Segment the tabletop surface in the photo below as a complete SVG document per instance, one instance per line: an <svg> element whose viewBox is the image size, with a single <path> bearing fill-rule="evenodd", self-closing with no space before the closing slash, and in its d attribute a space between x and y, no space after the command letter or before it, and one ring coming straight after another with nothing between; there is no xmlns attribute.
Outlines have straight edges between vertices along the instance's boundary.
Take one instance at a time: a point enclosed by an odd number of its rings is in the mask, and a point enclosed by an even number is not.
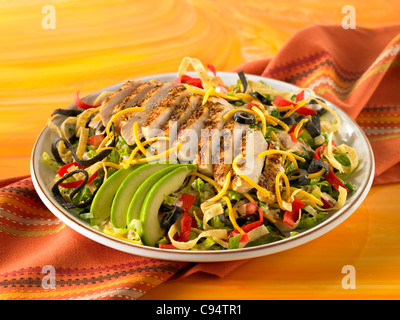
<svg viewBox="0 0 400 320"><path fill-rule="evenodd" d="M78 89L83 96L97 90L127 79L159 73L176 71L182 58L188 56L196 57L222 71L229 71L243 62L272 57L295 31L312 24L341 24L343 1L304 1L301 6L294 1L165 0L149 1L79 1L75 0L53 1L55 24L50 28L46 7L51 2L37 1L8 1L0 3L0 152L0 178L28 174L31 151L36 138L44 127L52 110L70 105ZM271 255L252 259L223 278L201 273L182 279L168 281L149 291L141 299L398 299L400 295L400 205L393 195L400 194L400 184L373 186L363 204L341 225L323 236L299 247ZM366 1L356 0L351 2L356 10L356 25L362 27L376 27L399 22L400 3L393 1Z"/></svg>

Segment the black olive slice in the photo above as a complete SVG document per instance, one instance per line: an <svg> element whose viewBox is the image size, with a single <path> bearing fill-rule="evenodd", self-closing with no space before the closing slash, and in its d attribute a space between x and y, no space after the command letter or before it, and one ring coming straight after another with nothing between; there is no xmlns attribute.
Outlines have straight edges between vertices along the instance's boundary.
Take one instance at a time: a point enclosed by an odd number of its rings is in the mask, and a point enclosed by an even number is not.
<svg viewBox="0 0 400 320"><path fill-rule="evenodd" d="M167 232L168 232L171 227L179 218L183 213L183 209L179 207L175 207L170 216L167 220L162 223L162 225Z"/></svg>
<svg viewBox="0 0 400 320"><path fill-rule="evenodd" d="M321 128L319 116L317 114L313 114L312 116L311 114L312 119L304 124L304 127L313 138L321 134Z"/></svg>
<svg viewBox="0 0 400 320"><path fill-rule="evenodd" d="M321 170L323 169L321 168L325 168L326 172L323 174L324 176L328 174L330 172L330 168L328 164L319 159L313 159L310 164L307 170L307 171L309 174L317 172Z"/></svg>
<svg viewBox="0 0 400 320"><path fill-rule="evenodd" d="M255 122L255 117L252 113L240 110L240 111L235 112L233 116L233 120L239 123L246 124L254 124Z"/></svg>
<svg viewBox="0 0 400 320"><path fill-rule="evenodd" d="M301 185L306 183L307 181L308 174L307 170L303 169L298 169L291 171L287 176L290 184L293 185Z"/></svg>
<svg viewBox="0 0 400 320"><path fill-rule="evenodd" d="M262 104L267 105L272 105L272 101L267 98L263 96L263 95L256 91L252 95L259 100Z"/></svg>
<svg viewBox="0 0 400 320"><path fill-rule="evenodd" d="M292 125L296 123L296 119L292 116L290 116L288 117L279 119L287 125L289 126Z"/></svg>

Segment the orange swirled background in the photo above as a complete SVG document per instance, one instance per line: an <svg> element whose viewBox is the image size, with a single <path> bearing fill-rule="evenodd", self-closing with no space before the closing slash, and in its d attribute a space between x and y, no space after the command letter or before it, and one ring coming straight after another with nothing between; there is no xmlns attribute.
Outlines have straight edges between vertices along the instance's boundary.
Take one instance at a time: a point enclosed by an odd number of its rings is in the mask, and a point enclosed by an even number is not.
<svg viewBox="0 0 400 320"><path fill-rule="evenodd" d="M312 24L340 24L343 17L342 8L348 2L308 0L304 1L172 0L140 1L17 0L0 2L0 177L28 174L31 149L36 138L45 125L48 117L55 108L63 108L72 103L74 94L80 89L82 96L94 91L130 78L158 73L176 71L182 58L186 56L196 57L207 63L212 63L218 70L229 71L243 62L272 57L295 31ZM394 192L400 192L400 185L374 187L364 203L343 225L320 238L297 249L253 260L223 279L201 274L177 281L170 281L150 291L144 298L208 299L363 298L398 298L400 281L398 273L400 245L399 219L389 213L400 208L391 197ZM376 27L399 22L400 1L377 1L353 0L350 4L356 8L356 26ZM341 286L341 267L353 263L357 269L357 291L344 290ZM56 11L56 29L47 31L42 28L42 6L52 4ZM381 222L392 218L391 228Z"/></svg>

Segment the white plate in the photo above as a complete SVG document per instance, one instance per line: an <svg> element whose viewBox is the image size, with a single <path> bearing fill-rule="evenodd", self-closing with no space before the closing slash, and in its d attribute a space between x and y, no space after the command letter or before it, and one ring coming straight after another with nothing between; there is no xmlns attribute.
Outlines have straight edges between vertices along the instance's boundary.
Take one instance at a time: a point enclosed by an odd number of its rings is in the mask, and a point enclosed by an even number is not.
<svg viewBox="0 0 400 320"><path fill-rule="evenodd" d="M34 146L31 158L31 173L33 182L37 192L48 209L67 225L83 235L99 243L124 252L148 257L168 260L194 262L213 262L246 259L271 254L282 251L301 245L321 236L336 227L352 214L360 205L365 198L372 184L374 173L374 158L370 144L362 130L348 115L338 108L328 102L326 103L341 117L341 125L335 141L339 143L346 143L356 149L360 160L360 165L356 173L351 176L351 181L356 188L355 192L349 196L346 204L342 209L331 213L328 218L313 228L304 231L295 236L279 241L254 247L231 250L205 251L184 251L168 249L162 249L133 244L107 235L93 228L88 224L61 207L53 197L50 191L53 179L55 175L55 170L44 163L41 159L43 152L50 152L51 141L57 136L46 127L41 133ZM247 75L250 80L261 80L267 83L277 90L288 91L300 89L294 85L271 79L251 75ZM124 83L120 83L98 91L84 98L85 102L92 103L101 91L116 91ZM156 78L162 81L173 81L176 77L176 73L169 73L140 78L145 81ZM234 73L218 72L221 77L227 85L236 83L238 76ZM192 72L187 74L195 76Z"/></svg>

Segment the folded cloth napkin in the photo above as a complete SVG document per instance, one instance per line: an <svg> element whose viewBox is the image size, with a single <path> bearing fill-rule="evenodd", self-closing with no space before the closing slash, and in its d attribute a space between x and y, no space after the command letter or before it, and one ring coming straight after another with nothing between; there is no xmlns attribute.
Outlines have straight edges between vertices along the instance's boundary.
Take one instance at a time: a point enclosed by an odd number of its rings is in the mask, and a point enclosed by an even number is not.
<svg viewBox="0 0 400 320"><path fill-rule="evenodd" d="M315 93L335 104L342 109L356 121L368 137L374 152L376 167L374 185L400 182L400 29L400 25L396 25L372 29L357 28L353 29L344 29L340 26L314 25L301 30L292 36L275 57L247 63L236 68L236 72L242 70L250 74L255 74L288 82L301 87L313 89Z"/></svg>
<svg viewBox="0 0 400 320"><path fill-rule="evenodd" d="M159 260L127 254L101 245L79 234L64 224L47 209L37 195L29 175L0 180L0 299L137 299L154 287L169 279L182 277L201 271L222 277L248 260L226 263L190 263ZM243 70L247 73L261 75L289 82L302 87L312 88L317 94L339 106L358 122L369 138L375 152L376 166L375 184L387 183L400 181L400 78L400 25L370 30L360 28L345 30L338 26L324 26L316 25L301 30L292 36L275 57L247 63L238 67L235 71Z"/></svg>

